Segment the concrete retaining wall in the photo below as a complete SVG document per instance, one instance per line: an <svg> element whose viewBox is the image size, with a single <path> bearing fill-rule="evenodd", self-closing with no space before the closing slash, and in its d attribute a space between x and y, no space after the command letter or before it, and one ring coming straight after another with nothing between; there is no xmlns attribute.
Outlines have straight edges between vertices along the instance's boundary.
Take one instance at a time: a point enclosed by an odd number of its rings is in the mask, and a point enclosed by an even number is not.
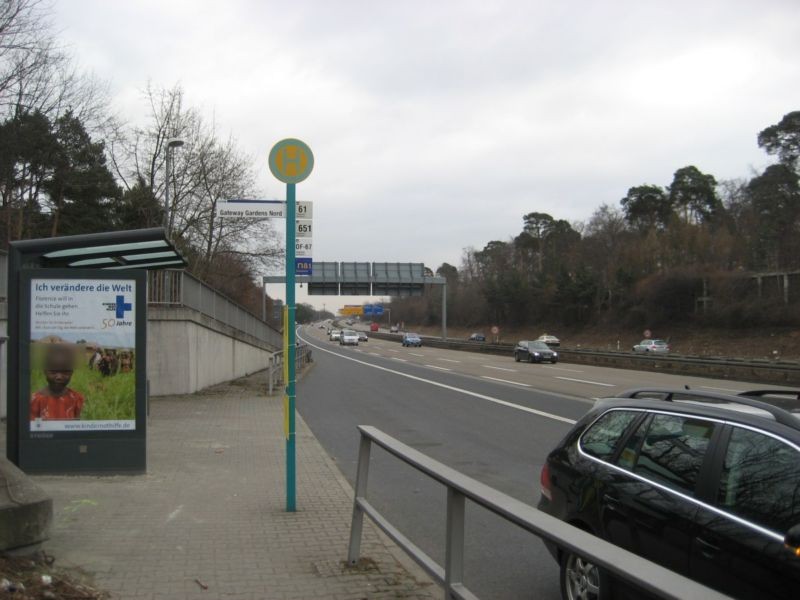
<svg viewBox="0 0 800 600"><path fill-rule="evenodd" d="M161 308L149 307L148 312L148 376L151 396L191 393L212 385L241 377L266 368L273 349L258 340L231 328L194 310L186 308Z"/></svg>

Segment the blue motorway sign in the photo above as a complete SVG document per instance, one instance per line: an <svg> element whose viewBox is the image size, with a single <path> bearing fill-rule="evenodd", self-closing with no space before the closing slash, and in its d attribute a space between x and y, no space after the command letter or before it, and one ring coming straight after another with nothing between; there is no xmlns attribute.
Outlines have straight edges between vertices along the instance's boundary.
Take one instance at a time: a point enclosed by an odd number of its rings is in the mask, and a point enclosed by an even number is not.
<svg viewBox="0 0 800 600"><path fill-rule="evenodd" d="M374 305L372 308L372 314L375 316L382 316L384 312L384 309L382 305Z"/></svg>
<svg viewBox="0 0 800 600"><path fill-rule="evenodd" d="M311 257L295 257L295 275L312 275L313 262Z"/></svg>
<svg viewBox="0 0 800 600"><path fill-rule="evenodd" d="M373 305L367 304L363 306L363 315L366 316L371 316L373 313Z"/></svg>

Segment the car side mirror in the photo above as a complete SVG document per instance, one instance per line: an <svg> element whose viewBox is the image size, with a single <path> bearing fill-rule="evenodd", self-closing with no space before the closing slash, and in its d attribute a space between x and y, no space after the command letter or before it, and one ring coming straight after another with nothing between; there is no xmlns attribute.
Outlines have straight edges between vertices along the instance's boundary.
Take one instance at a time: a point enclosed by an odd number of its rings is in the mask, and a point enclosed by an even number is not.
<svg viewBox="0 0 800 600"><path fill-rule="evenodd" d="M784 538L784 546L794 554L800 558L800 524L797 524L789 529Z"/></svg>

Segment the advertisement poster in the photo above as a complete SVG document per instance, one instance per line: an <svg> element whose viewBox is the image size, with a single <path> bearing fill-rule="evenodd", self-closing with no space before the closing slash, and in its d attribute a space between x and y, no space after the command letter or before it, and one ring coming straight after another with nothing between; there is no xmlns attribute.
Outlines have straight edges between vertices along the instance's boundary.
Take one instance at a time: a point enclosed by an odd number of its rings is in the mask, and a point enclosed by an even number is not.
<svg viewBox="0 0 800 600"><path fill-rule="evenodd" d="M32 278L30 285L30 395L28 408L31 434L53 432L131 431L136 430L136 279L42 279Z"/></svg>

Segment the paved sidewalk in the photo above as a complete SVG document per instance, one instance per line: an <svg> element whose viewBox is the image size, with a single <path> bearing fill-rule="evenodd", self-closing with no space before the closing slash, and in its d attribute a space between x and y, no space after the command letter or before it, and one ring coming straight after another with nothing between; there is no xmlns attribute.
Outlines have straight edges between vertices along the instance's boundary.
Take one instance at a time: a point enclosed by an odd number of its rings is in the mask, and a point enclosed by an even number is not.
<svg viewBox="0 0 800 600"><path fill-rule="evenodd" d="M89 477L39 476L34 478L54 499L55 524L52 537L43 548L56 557L56 566L83 568L98 587L109 590L114 598L179 599L340 599L441 598L442 591L404 557L403 552L366 521L361 555L367 559L361 569L344 568L352 507L352 490L298 414L298 513L285 513L285 462L281 397L266 397L254 385L264 377L257 375L192 395L157 398L152 401L148 437L148 474L140 476Z"/></svg>

